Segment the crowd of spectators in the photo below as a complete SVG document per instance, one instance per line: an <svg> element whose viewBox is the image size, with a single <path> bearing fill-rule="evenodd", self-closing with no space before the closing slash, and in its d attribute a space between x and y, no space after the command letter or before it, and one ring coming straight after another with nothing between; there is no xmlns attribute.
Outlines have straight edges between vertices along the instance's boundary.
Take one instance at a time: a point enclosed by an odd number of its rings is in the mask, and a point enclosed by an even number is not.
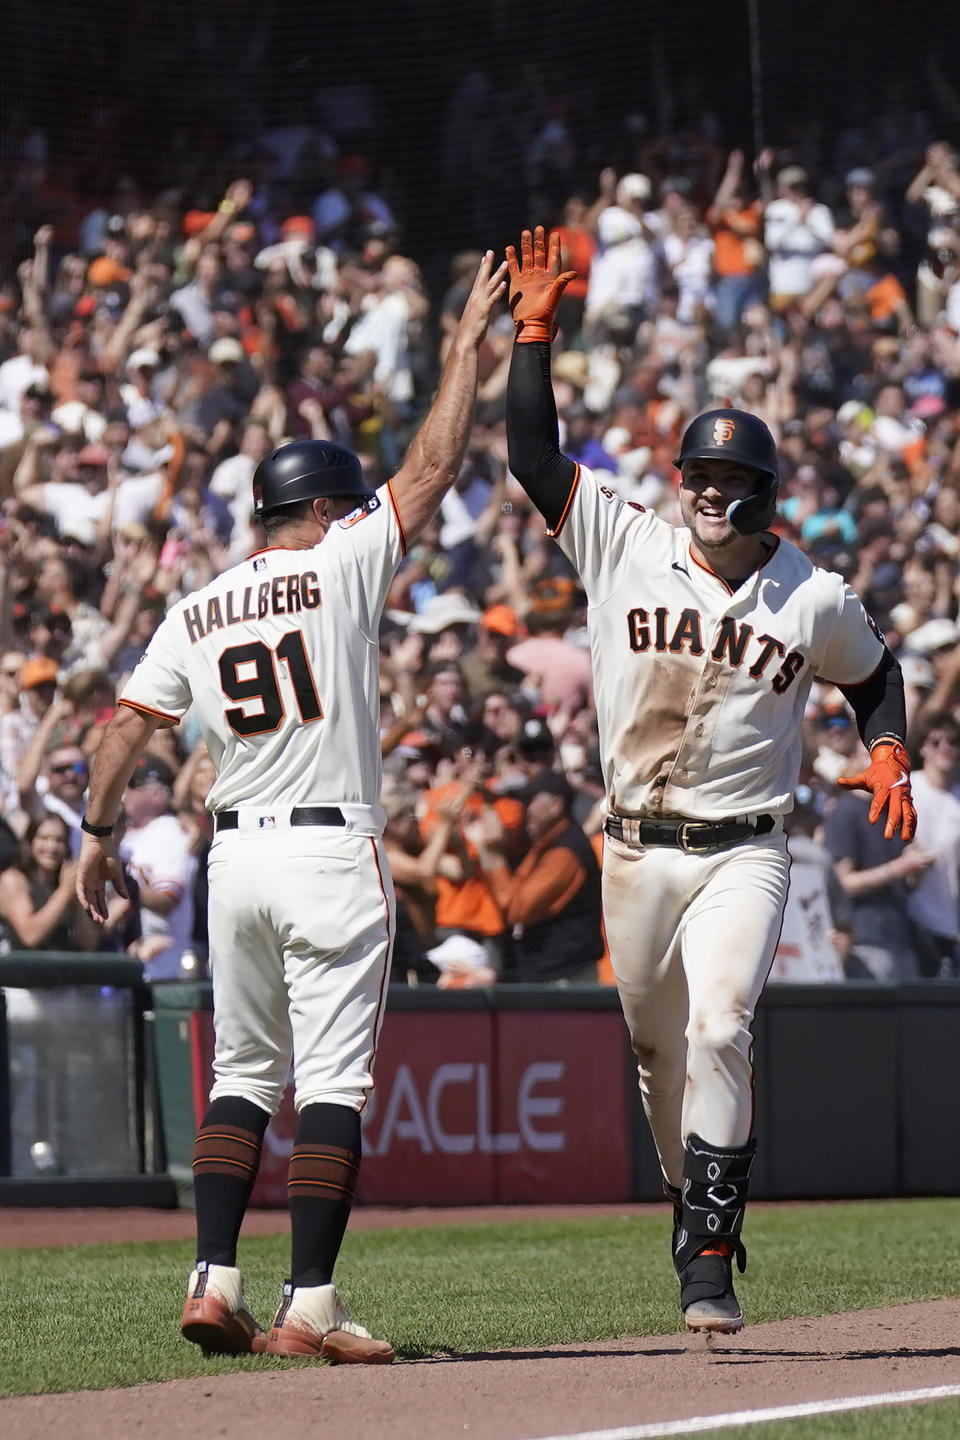
<svg viewBox="0 0 960 1440"><path fill-rule="evenodd" d="M102 936L88 934L69 888L89 765L119 690L170 604L264 543L250 509L255 464L288 437L332 438L356 448L373 485L390 476L423 414L487 237L450 258L446 291L433 303L374 164L305 129L284 150L255 149L246 172L205 205L184 186L149 194L125 176L106 195L44 215L0 300L0 937L5 948L113 948L139 955L153 979L202 968L210 761L194 721L157 733L126 794L123 849L132 883ZM958 976L960 818L960 159L916 124L850 140L841 168L815 173L796 148L727 153L695 133L651 139L638 130L628 163L583 173L570 123L553 114L532 138L527 155L527 211L515 221L560 227L566 266L578 272L561 305L553 371L564 448L627 498L678 521L674 454L686 420L710 404L729 403L760 415L776 434L783 468L776 529L851 582L903 664L917 777L918 842L886 844L866 822L867 801L834 785L863 762L843 696L815 683L805 723L806 754L791 830L796 882L774 977L932 979ZM507 467L503 403L514 328L504 306L484 345L476 423L460 479L395 576L381 638L385 836L401 902L394 979L449 986L505 981L610 979L600 924L599 874L603 797L583 591Z"/></svg>

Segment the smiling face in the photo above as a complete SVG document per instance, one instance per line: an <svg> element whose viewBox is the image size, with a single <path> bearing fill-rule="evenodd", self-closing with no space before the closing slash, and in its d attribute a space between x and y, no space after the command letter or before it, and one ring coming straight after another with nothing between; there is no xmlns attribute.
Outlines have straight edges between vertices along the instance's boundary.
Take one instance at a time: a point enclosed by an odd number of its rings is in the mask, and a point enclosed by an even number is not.
<svg viewBox="0 0 960 1440"><path fill-rule="evenodd" d="M52 816L38 825L30 843L30 855L37 869L41 874L55 878L69 853L69 832L63 820L56 816Z"/></svg>
<svg viewBox="0 0 960 1440"><path fill-rule="evenodd" d="M762 477L759 471L738 461L694 458L684 462L681 472L680 505L683 522L691 531L698 546L705 551L722 550L745 538L736 531L727 518L726 510L736 500L744 499L754 493Z"/></svg>

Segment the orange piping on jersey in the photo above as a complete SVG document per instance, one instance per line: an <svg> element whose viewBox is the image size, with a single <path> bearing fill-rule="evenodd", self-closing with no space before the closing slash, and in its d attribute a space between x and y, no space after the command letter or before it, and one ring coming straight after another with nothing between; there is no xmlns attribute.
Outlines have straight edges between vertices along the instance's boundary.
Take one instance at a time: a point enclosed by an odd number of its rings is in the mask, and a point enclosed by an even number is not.
<svg viewBox="0 0 960 1440"><path fill-rule="evenodd" d="M690 558L704 571L720 581L732 596L735 592L726 580L697 558L691 547L689 549ZM757 571L761 570L773 557L779 547L780 537L775 537L775 543L769 550L757 567Z"/></svg>
<svg viewBox="0 0 960 1440"><path fill-rule="evenodd" d="M575 476L563 510L557 526L552 530L548 529L547 534L554 538L559 536L568 515L580 482L581 474L581 467L577 462Z"/></svg>
<svg viewBox="0 0 960 1440"><path fill-rule="evenodd" d="M121 698L118 703L146 715L156 717L166 721L173 725L178 725L180 721L179 717L172 716L166 713L141 704L128 699Z"/></svg>
<svg viewBox="0 0 960 1440"><path fill-rule="evenodd" d="M691 548L689 552L691 560L700 568L708 574L719 581L730 594L734 594L733 590L723 577L718 574L703 562L699 560Z"/></svg>
<svg viewBox="0 0 960 1440"><path fill-rule="evenodd" d="M383 881L378 845L378 841L370 836L378 878L386 912L388 941L383 974L374 1025L374 1042L367 1064L367 1069L373 1080L373 1070L377 1047L377 1042L387 991L387 983L391 968L394 937L390 925L390 909ZM367 1091L357 1113L362 1113L371 1092Z"/></svg>
<svg viewBox="0 0 960 1440"><path fill-rule="evenodd" d="M387 485L388 494L392 508L400 534L401 546L401 552L404 557L407 553L408 548L406 535L401 516L399 507L393 491L392 481L388 480Z"/></svg>

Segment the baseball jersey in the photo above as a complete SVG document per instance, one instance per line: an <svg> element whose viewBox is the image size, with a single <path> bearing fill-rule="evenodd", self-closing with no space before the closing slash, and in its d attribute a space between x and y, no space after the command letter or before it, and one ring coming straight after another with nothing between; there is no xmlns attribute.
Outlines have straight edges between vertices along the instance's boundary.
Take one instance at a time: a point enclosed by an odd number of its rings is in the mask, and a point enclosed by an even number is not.
<svg viewBox="0 0 960 1440"><path fill-rule="evenodd" d="M600 484L589 469L580 468L555 536L579 573L589 601L589 627L604 778L611 807L627 815L680 815L703 820L789 811L800 766L804 707L814 677L842 685L862 683L878 668L884 650L883 639L850 587L839 576L816 567L796 546L775 538L763 566L735 591L692 555L689 529L673 526Z"/></svg>
<svg viewBox="0 0 960 1440"><path fill-rule="evenodd" d="M175 894L178 902L167 915L161 915L141 903L140 914L142 937L164 936L169 943L159 956L148 963L148 979L179 978L181 956L193 947L192 937L194 913L193 890L197 862L190 848L189 838L173 814L159 816L138 829L127 828L120 843L120 854L133 876L139 883Z"/></svg>
<svg viewBox="0 0 960 1440"><path fill-rule="evenodd" d="M379 806L381 771L379 728L379 621L387 590L404 551L403 533L387 485L365 509L332 524L320 544L308 549L271 547L244 560L171 608L122 692L120 702L176 722L192 703L218 775L206 801L210 811L246 806L340 803Z"/></svg>

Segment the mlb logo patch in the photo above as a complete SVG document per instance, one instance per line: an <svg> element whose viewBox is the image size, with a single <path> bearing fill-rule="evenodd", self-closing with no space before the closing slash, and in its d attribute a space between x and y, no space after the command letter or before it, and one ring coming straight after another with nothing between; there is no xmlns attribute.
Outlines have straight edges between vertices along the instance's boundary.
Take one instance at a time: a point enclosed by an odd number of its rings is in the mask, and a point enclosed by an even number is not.
<svg viewBox="0 0 960 1440"><path fill-rule="evenodd" d="M267 566L267 561L265 556L259 556L253 560L253 567L255 572L264 570Z"/></svg>
<svg viewBox="0 0 960 1440"><path fill-rule="evenodd" d="M357 508L339 521L339 527L347 530L380 507L381 501L376 495L372 495Z"/></svg>
<svg viewBox="0 0 960 1440"><path fill-rule="evenodd" d="M258 826L261 830L275 828L276 824L276 817L271 815L258 817Z"/></svg>

